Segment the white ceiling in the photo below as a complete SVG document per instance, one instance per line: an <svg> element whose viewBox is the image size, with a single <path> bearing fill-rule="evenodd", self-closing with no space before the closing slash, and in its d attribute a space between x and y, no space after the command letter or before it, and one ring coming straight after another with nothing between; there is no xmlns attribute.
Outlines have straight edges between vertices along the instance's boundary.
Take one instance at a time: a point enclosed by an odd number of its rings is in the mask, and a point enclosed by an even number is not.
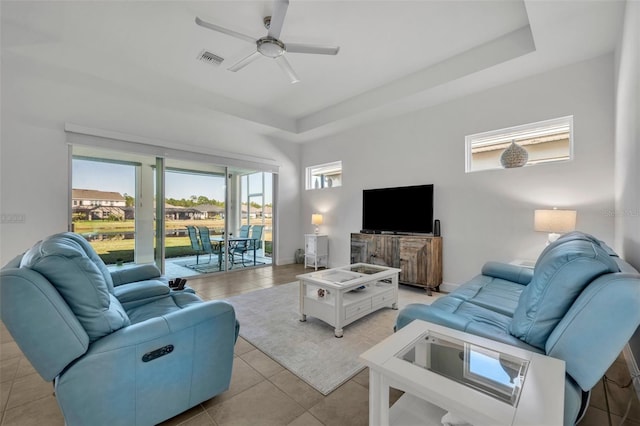
<svg viewBox="0 0 640 426"><path fill-rule="evenodd" d="M550 1L515 0L349 1L291 0L280 38L286 43L311 43L341 46L337 56L297 54L285 54L302 81L293 85L272 59L262 58L235 73L225 69L256 48L247 42L197 26L194 17L258 38L267 34L261 20L271 11L272 1L55 1L1 1L2 34L2 54L19 55L46 66L72 72L160 99L192 102L228 117L232 116L290 140L304 141L371 120L422 108L523 77L612 51L617 41L624 8L624 0ZM219 68L196 60L203 48L226 59Z"/></svg>

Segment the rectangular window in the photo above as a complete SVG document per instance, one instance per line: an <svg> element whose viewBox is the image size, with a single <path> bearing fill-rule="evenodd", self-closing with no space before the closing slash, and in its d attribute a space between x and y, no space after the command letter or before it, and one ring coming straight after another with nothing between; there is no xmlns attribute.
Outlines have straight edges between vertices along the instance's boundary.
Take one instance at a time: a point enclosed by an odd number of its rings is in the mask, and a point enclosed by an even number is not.
<svg viewBox="0 0 640 426"><path fill-rule="evenodd" d="M554 162L571 160L573 156L573 116L559 118L466 136L465 140L466 148L466 172L518 167Z"/></svg>
<svg viewBox="0 0 640 426"><path fill-rule="evenodd" d="M333 162L309 167L306 168L306 190L337 187L341 186L342 180L342 162L340 161Z"/></svg>

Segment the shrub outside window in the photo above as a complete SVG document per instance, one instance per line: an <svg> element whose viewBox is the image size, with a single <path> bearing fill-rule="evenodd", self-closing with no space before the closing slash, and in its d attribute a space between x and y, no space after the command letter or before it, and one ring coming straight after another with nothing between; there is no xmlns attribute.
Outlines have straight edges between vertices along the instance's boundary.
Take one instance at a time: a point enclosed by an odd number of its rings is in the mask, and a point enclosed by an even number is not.
<svg viewBox="0 0 640 426"><path fill-rule="evenodd" d="M306 190L325 188L338 187L342 184L342 161L337 161L335 162L327 163L319 165L307 167L306 170Z"/></svg>
<svg viewBox="0 0 640 426"><path fill-rule="evenodd" d="M503 152L513 141L525 149L528 154L528 160L525 166L571 160L573 156L573 115L549 120L466 136L465 140L466 148L466 172L499 169L503 168L500 159Z"/></svg>

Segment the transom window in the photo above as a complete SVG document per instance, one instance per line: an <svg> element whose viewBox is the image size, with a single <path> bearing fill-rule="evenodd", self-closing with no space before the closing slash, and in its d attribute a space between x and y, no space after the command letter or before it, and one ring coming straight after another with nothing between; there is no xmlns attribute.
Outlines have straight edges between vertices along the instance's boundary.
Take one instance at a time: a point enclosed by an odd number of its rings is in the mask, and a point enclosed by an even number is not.
<svg viewBox="0 0 640 426"><path fill-rule="evenodd" d="M341 186L342 180L342 161L337 161L335 162L327 163L319 165L307 167L306 170L306 190L337 187Z"/></svg>
<svg viewBox="0 0 640 426"><path fill-rule="evenodd" d="M528 158L523 165L527 166L554 162L571 160L573 155L573 116L559 118L466 136L465 140L466 146L466 173L471 172L504 168L501 158L506 149L510 148L513 142L524 149Z"/></svg>

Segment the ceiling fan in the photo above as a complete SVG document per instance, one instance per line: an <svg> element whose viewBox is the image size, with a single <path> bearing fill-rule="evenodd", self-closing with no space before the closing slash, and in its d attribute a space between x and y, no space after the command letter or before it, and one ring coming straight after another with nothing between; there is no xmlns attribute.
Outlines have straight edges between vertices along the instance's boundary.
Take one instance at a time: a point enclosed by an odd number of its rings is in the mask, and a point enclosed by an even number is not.
<svg viewBox="0 0 640 426"><path fill-rule="evenodd" d="M298 83L300 80L291 66L284 56L285 52L294 53L335 55L339 52L339 47L333 47L311 44L285 43L279 39L282 28L289 3L289 0L274 0L273 4L272 15L264 17L263 22L268 31L267 35L259 39L204 21L197 16L195 20L197 25L235 37L253 44L256 46L256 50L227 69L236 72L263 56L269 58L274 59L291 80L291 83Z"/></svg>

